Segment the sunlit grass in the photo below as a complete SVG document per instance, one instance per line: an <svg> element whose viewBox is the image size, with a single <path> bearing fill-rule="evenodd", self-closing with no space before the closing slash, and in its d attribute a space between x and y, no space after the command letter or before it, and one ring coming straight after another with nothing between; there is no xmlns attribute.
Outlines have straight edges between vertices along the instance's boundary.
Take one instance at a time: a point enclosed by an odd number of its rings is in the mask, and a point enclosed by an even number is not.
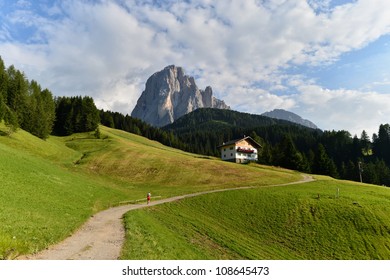
<svg viewBox="0 0 390 280"><path fill-rule="evenodd" d="M154 196L167 197L211 189L228 188L237 186L254 185L259 186L292 181L300 179L300 175L294 172L255 165L244 166L223 162L218 159L208 159L167 147L139 136L101 126L102 139L95 139L92 133L78 134L67 137L49 137L45 142L20 129L9 136L0 133L0 259L13 258L18 255L38 251L67 237L94 213L123 201L143 199L148 191ZM0 131L6 128L1 123Z"/></svg>
<svg viewBox="0 0 390 280"><path fill-rule="evenodd" d="M125 219L127 240L122 255L122 259L390 259L390 190L387 188L328 179L299 185L293 185L280 187L230 191L205 195L127 213Z"/></svg>

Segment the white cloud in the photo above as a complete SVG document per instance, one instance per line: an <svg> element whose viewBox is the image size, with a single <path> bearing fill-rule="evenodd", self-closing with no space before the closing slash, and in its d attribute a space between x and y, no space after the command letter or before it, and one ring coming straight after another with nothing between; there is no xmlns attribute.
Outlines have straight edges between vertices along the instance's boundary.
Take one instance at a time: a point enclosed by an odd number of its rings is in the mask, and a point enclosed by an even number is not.
<svg viewBox="0 0 390 280"><path fill-rule="evenodd" d="M99 105L107 109L130 113L143 89L147 78L155 72L170 64L182 65L190 75L196 75L198 86L202 88L210 84L218 98L222 98L234 108L258 114L274 108L295 109L310 113L314 121L326 128L328 122L331 127L356 129L368 117L364 111L359 112L357 108L364 103L384 113L388 112L382 103L387 100L386 95L344 90L327 90L316 85L315 81L302 74L287 74L294 66L332 64L344 53L364 47L390 31L390 20L387 12L390 8L390 2L386 0L371 1L362 0L332 8L331 1L303 0L279 1L234 0L228 1L194 0L190 1L138 1L134 0L100 1L69 1L56 1L51 7L44 0L37 5L46 12L38 12L25 7L20 7L12 12L7 22L2 23L0 31L0 53L7 64L14 64L18 68L22 68L30 79L35 79L58 95L87 94L93 96ZM34 27L29 39L24 42L10 39L14 34L8 25ZM351 116L354 111L366 117L358 123L358 118L348 119L341 108ZM311 111L319 102L327 113ZM384 121L371 111L373 121ZM262 89L255 85L265 85Z"/></svg>
<svg viewBox="0 0 390 280"><path fill-rule="evenodd" d="M276 108L284 109L288 110L294 108L297 102L290 96L279 96L271 93L265 90L253 88L236 87L229 89L227 94L225 100L228 104L235 104L235 109L240 111L252 113L256 113L268 111L272 110Z"/></svg>
<svg viewBox="0 0 390 280"><path fill-rule="evenodd" d="M317 85L306 85L299 87L300 93L296 97L298 107L305 108L311 108L305 110L305 117L310 119L316 123L320 128L330 130L334 129L338 130L347 129L353 134L360 136L362 130L366 130L371 135L377 132L380 124L389 123L388 117L390 114L390 95L380 94L373 92L364 92L353 90L340 89L334 90L324 89Z"/></svg>

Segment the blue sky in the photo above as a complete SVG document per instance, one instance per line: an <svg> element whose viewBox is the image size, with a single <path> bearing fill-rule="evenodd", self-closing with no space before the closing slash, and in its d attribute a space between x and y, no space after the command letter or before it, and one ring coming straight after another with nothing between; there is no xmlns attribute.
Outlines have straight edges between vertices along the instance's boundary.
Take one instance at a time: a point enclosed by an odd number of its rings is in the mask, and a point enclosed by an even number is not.
<svg viewBox="0 0 390 280"><path fill-rule="evenodd" d="M147 78L171 63L183 67L188 75L194 75L199 88L212 86L214 94L236 110L258 114L277 108L289 110L311 120L323 129L344 129L359 135L364 128L370 134L377 132L380 123L390 123L390 19L388 15L390 0L245 0L216 1L208 0L165 1L115 0L108 1L74 0L59 1L55 0L0 0L0 55L7 66L12 64L24 71L28 79L34 79L58 96L82 94L93 96L99 107L130 114L143 89Z"/></svg>

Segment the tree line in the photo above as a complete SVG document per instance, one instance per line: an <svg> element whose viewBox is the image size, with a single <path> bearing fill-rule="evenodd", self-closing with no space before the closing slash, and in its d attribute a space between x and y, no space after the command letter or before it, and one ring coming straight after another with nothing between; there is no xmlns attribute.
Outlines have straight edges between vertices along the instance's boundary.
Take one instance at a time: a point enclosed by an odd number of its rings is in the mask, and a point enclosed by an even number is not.
<svg viewBox="0 0 390 280"><path fill-rule="evenodd" d="M8 128L8 133L11 133L19 127L41 138L45 139L50 135L55 116L55 106L52 93L47 89L42 89L40 85L34 80L29 81L22 72L18 70L12 65L6 69L3 61L0 56L0 121L4 121Z"/></svg>
<svg viewBox="0 0 390 280"><path fill-rule="evenodd" d="M205 155L220 156L220 152L217 147L224 142L241 138L245 135L249 135L262 145L258 161L263 164L278 166L310 173L328 175L336 178L359 181L361 177L363 182L390 186L390 124L383 124L379 126L378 134L374 134L371 139L364 130L359 137L353 136L347 131L324 131L308 128L283 121L276 120L261 116L237 112L230 110L208 109L203 108L186 115L173 123L163 128L167 131L171 132L181 141L187 144L188 151Z"/></svg>
<svg viewBox="0 0 390 280"><path fill-rule="evenodd" d="M190 150L187 144L181 140L171 132L166 131L160 128L155 127L139 119L118 112L114 112L110 111L100 110L100 119L102 124L108 127L122 130L145 137L151 140L157 141L165 145L183 150Z"/></svg>
<svg viewBox="0 0 390 280"><path fill-rule="evenodd" d="M73 97L59 97L55 98L56 110L56 118L54 123L53 134L61 136L72 135L70 134L76 133L93 131L97 129L100 122L100 118L99 111L96 106L94 102L93 98L86 96L83 97L79 96Z"/></svg>
<svg viewBox="0 0 390 280"><path fill-rule="evenodd" d="M258 158L260 163L284 167L310 173L329 175L333 177L382 185L390 186L390 124L381 124L377 133L370 138L364 130L359 137L352 137L348 131L323 131L307 128L284 121L271 119L266 117L227 110L213 109L199 109L162 128L156 128L142 121L120 113L97 109L92 98L87 96L63 97L54 97L48 89L44 89L34 80L29 81L24 74L13 66L6 68L0 56L0 122L4 121L10 134L19 127L43 139L53 134L62 136L80 132L93 131L98 129L99 122L106 126L134 133L160 142L165 145L195 153L212 156L221 156L217 147L227 141L249 135L263 146Z"/></svg>
<svg viewBox="0 0 390 280"><path fill-rule="evenodd" d="M4 121L8 129L6 134L10 134L20 128L34 135L43 139L48 138L50 134L63 135L69 135L76 132L94 131L100 122L99 113L91 97L60 97L54 98L52 93L48 89L44 89L34 80L29 81L26 77L24 73L18 70L12 65L6 68L3 61L0 56L0 122Z"/></svg>

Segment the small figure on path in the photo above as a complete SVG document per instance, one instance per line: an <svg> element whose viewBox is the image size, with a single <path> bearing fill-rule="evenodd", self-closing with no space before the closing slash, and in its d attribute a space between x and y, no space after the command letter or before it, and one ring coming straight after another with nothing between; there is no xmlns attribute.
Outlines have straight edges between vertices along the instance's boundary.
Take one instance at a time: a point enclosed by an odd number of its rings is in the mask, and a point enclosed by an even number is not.
<svg viewBox="0 0 390 280"><path fill-rule="evenodd" d="M150 191L147 195L147 204L149 204L151 199L151 195Z"/></svg>

